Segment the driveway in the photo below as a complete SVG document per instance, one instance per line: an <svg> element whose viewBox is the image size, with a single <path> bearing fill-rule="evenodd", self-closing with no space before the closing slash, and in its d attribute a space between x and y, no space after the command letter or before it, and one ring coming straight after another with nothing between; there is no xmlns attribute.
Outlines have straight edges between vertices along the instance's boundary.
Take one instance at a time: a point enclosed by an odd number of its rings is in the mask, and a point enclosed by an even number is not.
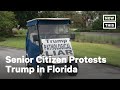
<svg viewBox="0 0 120 90"><path fill-rule="evenodd" d="M100 64L80 64L79 62L79 72L77 76L70 76L67 74L66 73L56 74L51 73L50 78L51 79L120 79L120 68L111 66L110 65ZM5 61L6 61L5 58L6 56L10 56L16 58L22 58L20 57L25 56L25 51L20 49L6 48L0 47L0 79L39 79L39 77L37 73L28 74L26 73L19 73L21 74L13 73L7 73L7 70L5 66L8 65ZM26 65L24 64L9 64L13 66L19 67L23 67Z"/></svg>

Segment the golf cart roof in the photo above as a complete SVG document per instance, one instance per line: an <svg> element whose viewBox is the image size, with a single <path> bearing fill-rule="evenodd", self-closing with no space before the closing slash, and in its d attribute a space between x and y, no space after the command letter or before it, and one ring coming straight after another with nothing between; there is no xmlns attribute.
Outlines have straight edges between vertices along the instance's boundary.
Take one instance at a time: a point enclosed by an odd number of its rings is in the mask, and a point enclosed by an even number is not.
<svg viewBox="0 0 120 90"><path fill-rule="evenodd" d="M27 21L27 26L31 26L39 24L70 24L71 22L70 18L37 18Z"/></svg>

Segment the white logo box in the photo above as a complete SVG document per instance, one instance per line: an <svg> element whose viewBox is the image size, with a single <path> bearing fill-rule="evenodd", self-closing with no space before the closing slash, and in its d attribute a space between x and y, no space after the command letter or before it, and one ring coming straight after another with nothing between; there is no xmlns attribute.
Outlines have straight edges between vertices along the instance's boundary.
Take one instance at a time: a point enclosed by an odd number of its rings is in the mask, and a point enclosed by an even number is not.
<svg viewBox="0 0 120 90"><path fill-rule="evenodd" d="M103 29L116 29L116 22L103 22ZM112 27L104 27L104 25L105 23L110 24L114 23L115 25L115 26L111 28Z"/></svg>
<svg viewBox="0 0 120 90"><path fill-rule="evenodd" d="M116 15L112 14L114 15L103 15L103 23L104 21L107 22L116 22ZM113 20L105 20L105 17L115 17L115 19Z"/></svg>

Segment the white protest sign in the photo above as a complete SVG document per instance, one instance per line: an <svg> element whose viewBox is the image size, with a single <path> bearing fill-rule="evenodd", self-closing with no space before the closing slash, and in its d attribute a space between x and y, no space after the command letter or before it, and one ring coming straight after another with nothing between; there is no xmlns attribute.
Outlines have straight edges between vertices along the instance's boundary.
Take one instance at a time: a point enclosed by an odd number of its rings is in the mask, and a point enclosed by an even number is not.
<svg viewBox="0 0 120 90"><path fill-rule="evenodd" d="M43 54L46 56L70 56L74 54L72 48L71 43L69 38L60 38L58 39L42 39L41 41L43 45L42 44L43 48Z"/></svg>

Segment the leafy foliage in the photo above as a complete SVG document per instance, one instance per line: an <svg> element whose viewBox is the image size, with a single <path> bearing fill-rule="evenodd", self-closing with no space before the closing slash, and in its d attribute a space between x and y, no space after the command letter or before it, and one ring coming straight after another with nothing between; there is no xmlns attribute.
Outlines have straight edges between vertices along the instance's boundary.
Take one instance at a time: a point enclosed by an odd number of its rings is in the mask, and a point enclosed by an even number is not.
<svg viewBox="0 0 120 90"><path fill-rule="evenodd" d="M14 11L14 12L16 16L15 18L17 19L18 23L20 26L25 28L26 26L26 21L30 20L31 19L39 17L38 16L38 11Z"/></svg>
<svg viewBox="0 0 120 90"><path fill-rule="evenodd" d="M0 35L3 36L11 36L12 34L12 28L16 26L17 24L17 22L15 18L15 14L13 12L9 11L0 11Z"/></svg>
<svg viewBox="0 0 120 90"><path fill-rule="evenodd" d="M103 18L99 18L99 19L94 22L93 21L92 28L94 30L102 30L103 29L102 25L103 27L102 22L103 24L102 19Z"/></svg>

